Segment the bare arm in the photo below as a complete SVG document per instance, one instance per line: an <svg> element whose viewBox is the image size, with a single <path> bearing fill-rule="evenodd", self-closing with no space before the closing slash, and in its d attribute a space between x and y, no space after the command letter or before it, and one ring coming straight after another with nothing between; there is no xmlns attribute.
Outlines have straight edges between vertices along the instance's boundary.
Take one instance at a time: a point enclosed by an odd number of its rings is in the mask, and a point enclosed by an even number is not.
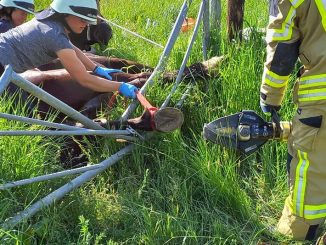
<svg viewBox="0 0 326 245"><path fill-rule="evenodd" d="M80 49L74 46L73 45L74 51L75 51L77 56L79 59L84 65L88 71L93 71L95 69L96 65L96 64L89 59Z"/></svg>
<svg viewBox="0 0 326 245"><path fill-rule="evenodd" d="M57 52L57 55L65 69L67 70L73 79L75 79L83 86L98 92L104 92L117 91L122 83L108 80L89 74L86 69L84 65L77 55L75 51L71 49L64 49ZM91 69L90 70L95 67L95 64L89 60L93 64L93 68L90 63L87 69ZM84 61L88 64L88 59L84 54L83 56L87 58Z"/></svg>

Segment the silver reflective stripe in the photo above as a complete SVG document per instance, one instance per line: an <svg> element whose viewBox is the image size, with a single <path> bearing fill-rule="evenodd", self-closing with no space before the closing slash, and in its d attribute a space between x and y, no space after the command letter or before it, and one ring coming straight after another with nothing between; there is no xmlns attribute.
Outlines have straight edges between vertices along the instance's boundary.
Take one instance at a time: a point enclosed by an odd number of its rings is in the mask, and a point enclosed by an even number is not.
<svg viewBox="0 0 326 245"><path fill-rule="evenodd" d="M295 7L297 8L299 6L303 1L299 4L298 3L302 0L290 0L291 4ZM297 4L298 6L296 6Z"/></svg>
<svg viewBox="0 0 326 245"><path fill-rule="evenodd" d="M313 215L322 214L326 214L326 209L322 209L318 210L306 210L304 211L305 215Z"/></svg>
<svg viewBox="0 0 326 245"><path fill-rule="evenodd" d="M292 3L293 7L294 6L300 1L298 0L289 1Z"/></svg>
<svg viewBox="0 0 326 245"><path fill-rule="evenodd" d="M324 11L326 8L326 0L321 0L322 5L323 3Z"/></svg>
<svg viewBox="0 0 326 245"><path fill-rule="evenodd" d="M301 85L305 85L317 83L322 82L326 82L326 78L324 76L323 78L311 79L303 81L300 81L299 84Z"/></svg>
<svg viewBox="0 0 326 245"><path fill-rule="evenodd" d="M320 93L316 93L302 94L298 95L299 99L302 98L306 98L321 97L326 97L326 92L318 92Z"/></svg>
<svg viewBox="0 0 326 245"><path fill-rule="evenodd" d="M305 157L303 152L299 151L300 156L302 163L299 172L299 176L297 194L297 199L295 203L296 205L296 211L299 215L300 217L300 212L301 208L300 207L302 202L303 205L304 199L304 192L306 191L302 189L304 188L303 186L305 182L304 175L304 171L307 164L307 161ZM303 194L302 196L302 192L303 190Z"/></svg>
<svg viewBox="0 0 326 245"><path fill-rule="evenodd" d="M278 84L283 84L288 80L283 80L277 79L273 77L266 73L265 78L266 79L267 79L272 82Z"/></svg>
<svg viewBox="0 0 326 245"><path fill-rule="evenodd" d="M274 38L285 38L289 36L290 28L291 30L292 26L293 20L296 15L296 11L292 6L289 13L290 15L290 17L286 23L284 23L285 25L284 31L281 33L275 32L278 30L273 29L271 30L273 39Z"/></svg>

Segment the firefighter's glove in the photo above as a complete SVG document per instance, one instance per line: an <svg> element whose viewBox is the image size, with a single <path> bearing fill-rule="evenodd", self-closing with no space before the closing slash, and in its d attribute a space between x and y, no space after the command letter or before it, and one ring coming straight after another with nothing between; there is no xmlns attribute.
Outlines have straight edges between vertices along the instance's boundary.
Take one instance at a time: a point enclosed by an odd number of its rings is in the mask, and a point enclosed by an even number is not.
<svg viewBox="0 0 326 245"><path fill-rule="evenodd" d="M103 68L105 67L96 66L94 70L92 71L96 74L100 76L109 79L107 80L112 80L111 72L112 73L122 72L121 70L117 69Z"/></svg>
<svg viewBox="0 0 326 245"><path fill-rule="evenodd" d="M271 117L273 114L273 112L278 112L281 108L281 106L275 106L267 104L260 100L260 105L261 109L265 115Z"/></svg>
<svg viewBox="0 0 326 245"><path fill-rule="evenodd" d="M123 96L134 99L136 98L136 91L138 91L138 88L135 86L134 85L122 82L119 88L119 91Z"/></svg>

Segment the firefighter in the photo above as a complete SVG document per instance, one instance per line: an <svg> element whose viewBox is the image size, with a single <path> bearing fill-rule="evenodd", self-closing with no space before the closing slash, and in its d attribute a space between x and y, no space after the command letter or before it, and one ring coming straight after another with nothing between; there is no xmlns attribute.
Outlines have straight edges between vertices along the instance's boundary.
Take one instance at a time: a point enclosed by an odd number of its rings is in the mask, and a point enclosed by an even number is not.
<svg viewBox="0 0 326 245"><path fill-rule="evenodd" d="M317 233L317 229L324 223L326 215L326 172L325 161L326 125L323 119L326 114L326 51L325 47L326 39L326 4L324 0L278 0L278 13L270 17L266 38L267 46L267 56L260 91L260 104L265 115L280 109L290 75L294 68L296 61L299 59L303 67L293 89L293 101L298 107L292 120L293 130L288 141L288 158L287 165L289 181L289 195L285 201L283 212L277 226L279 232L290 237L294 240L313 240Z"/></svg>

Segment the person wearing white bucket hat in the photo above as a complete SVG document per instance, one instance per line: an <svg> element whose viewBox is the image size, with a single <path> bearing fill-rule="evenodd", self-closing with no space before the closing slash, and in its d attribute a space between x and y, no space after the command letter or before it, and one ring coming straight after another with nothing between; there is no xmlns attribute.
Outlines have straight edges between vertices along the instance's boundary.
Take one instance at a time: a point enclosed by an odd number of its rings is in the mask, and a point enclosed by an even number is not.
<svg viewBox="0 0 326 245"><path fill-rule="evenodd" d="M6 32L10 29L20 25L26 21L27 19L28 14L34 14L34 0L21 0L17 1L11 0L0 0L0 33Z"/></svg>
<svg viewBox="0 0 326 245"><path fill-rule="evenodd" d="M98 92L102 92L119 91L123 95L129 98L135 98L135 92L138 89L133 85L122 82L112 81L111 73L119 72L120 70L105 68L99 66L85 56L83 52L73 45L68 38L69 32L81 33L89 24L97 24L97 7L96 0L54 0L48 9L42 11L36 14L35 18L0 35L0 76L6 65L10 64L15 72L21 73L27 70L35 68L48 63L58 57L64 67L76 81L83 86ZM100 77L92 75L91 71Z"/></svg>
<svg viewBox="0 0 326 245"><path fill-rule="evenodd" d="M34 14L34 0L21 0L17 1L9 0L0 0L0 5L3 7L10 7L20 9L31 14Z"/></svg>

